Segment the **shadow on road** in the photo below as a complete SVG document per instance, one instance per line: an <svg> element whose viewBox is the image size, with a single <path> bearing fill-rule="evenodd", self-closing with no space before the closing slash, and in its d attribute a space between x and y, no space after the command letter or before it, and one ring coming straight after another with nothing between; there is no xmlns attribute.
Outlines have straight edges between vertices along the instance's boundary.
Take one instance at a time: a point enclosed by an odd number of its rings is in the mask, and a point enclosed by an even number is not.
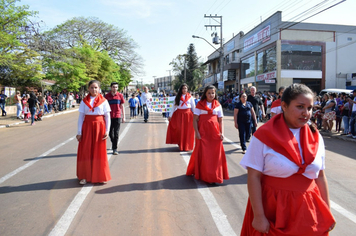
<svg viewBox="0 0 356 236"><path fill-rule="evenodd" d="M169 147L159 148L148 149L124 150L119 150L120 154L129 154L146 153L167 153L176 152L180 152L180 151L177 145L173 147Z"/></svg>
<svg viewBox="0 0 356 236"><path fill-rule="evenodd" d="M64 189L77 188L82 188L83 186L78 184L78 180L79 179L76 178L72 179L68 179L64 180L52 181L37 183L23 185L17 186L8 186L0 187L0 194L4 194L8 193L17 192L38 191L43 190Z"/></svg>
<svg viewBox="0 0 356 236"><path fill-rule="evenodd" d="M110 194L120 192L140 191L155 190L167 189L172 190L177 190L196 189L197 185L195 181L193 176L182 175L175 177L166 179L152 182L142 183L135 183L120 185L115 186L95 191L95 193L100 194ZM247 184L247 174L243 174L243 175L230 178L229 180L225 180L223 184L207 184L201 181L198 181L206 185L209 187L217 187L229 185L243 184Z"/></svg>
<svg viewBox="0 0 356 236"><path fill-rule="evenodd" d="M42 159L55 158L70 157L76 157L77 155L77 153L69 153L69 154L53 155L49 155L44 157L40 157L30 158L24 159L24 161L30 161L38 159Z"/></svg>

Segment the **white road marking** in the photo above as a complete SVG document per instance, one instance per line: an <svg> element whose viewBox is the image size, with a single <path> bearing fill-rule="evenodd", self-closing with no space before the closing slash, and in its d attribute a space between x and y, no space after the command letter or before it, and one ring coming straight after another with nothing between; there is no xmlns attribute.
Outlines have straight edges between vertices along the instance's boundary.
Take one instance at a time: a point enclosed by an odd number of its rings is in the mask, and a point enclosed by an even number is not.
<svg viewBox="0 0 356 236"><path fill-rule="evenodd" d="M203 198L206 204L207 205L213 219L221 235L226 236L232 236L236 235L229 222L227 219L227 217L222 210L219 205L214 196L206 184L204 184L198 181L194 178L195 183L196 182L198 189L199 192ZM182 152L180 153L184 160L187 165L188 165L190 158L190 157L187 152Z"/></svg>
<svg viewBox="0 0 356 236"><path fill-rule="evenodd" d="M70 204L66 211L65 212L52 230L49 234L49 236L61 236L65 235L73 220L87 196L93 188L93 184L88 184L84 186L83 186L79 193L76 196ZM128 131L131 125L131 120L120 135L118 143L119 146L121 140L124 138ZM108 161L109 161L112 155L113 154L109 154L108 157Z"/></svg>
<svg viewBox="0 0 356 236"><path fill-rule="evenodd" d="M76 136L72 137L62 143L59 144L53 148L47 151L38 157L24 165L20 167L6 175L1 178L0 179L0 184L7 180L8 179L19 173L29 167L36 163L39 160L46 156L60 147L66 144L71 141L75 138L75 137Z"/></svg>
<svg viewBox="0 0 356 236"><path fill-rule="evenodd" d="M194 178L194 180L197 186L199 192L203 198L205 202L218 229L221 235L226 236L235 236L236 234L227 219L227 217L222 210L219 205L214 196L206 184L204 184L198 181ZM190 157L187 152L180 152L180 154L183 158L187 166L188 166L190 158ZM165 119L167 125L168 125L168 121L169 120ZM232 143L232 141L227 139L228 141Z"/></svg>
<svg viewBox="0 0 356 236"><path fill-rule="evenodd" d="M356 223L356 215L350 212L344 208L334 202L330 200L330 202L331 208L335 210L341 214L355 223Z"/></svg>

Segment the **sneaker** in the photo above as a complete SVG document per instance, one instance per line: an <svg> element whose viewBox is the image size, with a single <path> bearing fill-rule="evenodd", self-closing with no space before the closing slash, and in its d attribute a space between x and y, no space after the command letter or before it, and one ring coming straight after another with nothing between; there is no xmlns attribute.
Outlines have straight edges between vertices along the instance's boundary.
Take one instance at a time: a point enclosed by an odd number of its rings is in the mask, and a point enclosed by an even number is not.
<svg viewBox="0 0 356 236"><path fill-rule="evenodd" d="M115 149L113 149L113 155L118 155L119 154L117 150Z"/></svg>
<svg viewBox="0 0 356 236"><path fill-rule="evenodd" d="M348 134L347 137L352 137L352 134Z"/></svg>
<svg viewBox="0 0 356 236"><path fill-rule="evenodd" d="M87 179L84 179L80 180L79 184L81 185L85 185L87 183L86 180Z"/></svg>
<svg viewBox="0 0 356 236"><path fill-rule="evenodd" d="M351 137L354 139L356 139L356 135Z"/></svg>
<svg viewBox="0 0 356 236"><path fill-rule="evenodd" d="M243 149L242 154L245 154L246 152L246 150L244 150Z"/></svg>

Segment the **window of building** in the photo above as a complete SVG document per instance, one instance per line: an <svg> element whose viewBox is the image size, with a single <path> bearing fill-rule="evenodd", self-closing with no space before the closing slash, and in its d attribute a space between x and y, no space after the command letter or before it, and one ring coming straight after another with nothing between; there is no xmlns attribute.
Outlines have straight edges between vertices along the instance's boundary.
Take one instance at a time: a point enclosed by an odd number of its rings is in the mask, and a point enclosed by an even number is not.
<svg viewBox="0 0 356 236"><path fill-rule="evenodd" d="M322 46L318 45L302 45L286 44L282 44L281 57L281 69L302 70L322 70Z"/></svg>
<svg viewBox="0 0 356 236"><path fill-rule="evenodd" d="M229 62L229 56L231 55L227 54L225 58L225 62L227 62L224 64L229 64L230 60Z"/></svg>
<svg viewBox="0 0 356 236"><path fill-rule="evenodd" d="M276 69L277 62L276 61L276 46L269 48L257 54L257 74L261 74L273 71L277 70Z"/></svg>
<svg viewBox="0 0 356 236"><path fill-rule="evenodd" d="M253 56L246 59L242 60L242 66L241 64L242 72L242 78L246 78L251 77L256 75L255 70L255 57Z"/></svg>

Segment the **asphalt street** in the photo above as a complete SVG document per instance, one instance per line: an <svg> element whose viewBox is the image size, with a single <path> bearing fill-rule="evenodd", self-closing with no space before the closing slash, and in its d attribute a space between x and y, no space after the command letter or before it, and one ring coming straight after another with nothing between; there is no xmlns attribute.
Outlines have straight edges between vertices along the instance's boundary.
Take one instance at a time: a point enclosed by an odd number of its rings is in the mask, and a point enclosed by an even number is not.
<svg viewBox="0 0 356 236"><path fill-rule="evenodd" d="M119 149L119 155L111 155L111 144L108 140L108 155L112 180L105 184L79 186L76 176L76 162L77 142L74 137L76 133L78 113L74 112L39 121L34 127L23 123L0 129L0 235L10 236L15 235L37 236L42 235L188 235L239 235L248 196L246 184L247 180L246 170L239 165L242 155L238 140L238 133L233 124L233 116L228 114L224 117L225 133L224 147L227 157L230 179L216 185L208 185L185 174L190 152L180 152L176 145L165 145L167 122L160 114L151 113L148 123L144 123L142 117L128 121L121 126ZM356 180L356 147L355 143L325 136L326 152L326 174L328 178L332 210L337 222L336 227L329 235L356 235Z"/></svg>

